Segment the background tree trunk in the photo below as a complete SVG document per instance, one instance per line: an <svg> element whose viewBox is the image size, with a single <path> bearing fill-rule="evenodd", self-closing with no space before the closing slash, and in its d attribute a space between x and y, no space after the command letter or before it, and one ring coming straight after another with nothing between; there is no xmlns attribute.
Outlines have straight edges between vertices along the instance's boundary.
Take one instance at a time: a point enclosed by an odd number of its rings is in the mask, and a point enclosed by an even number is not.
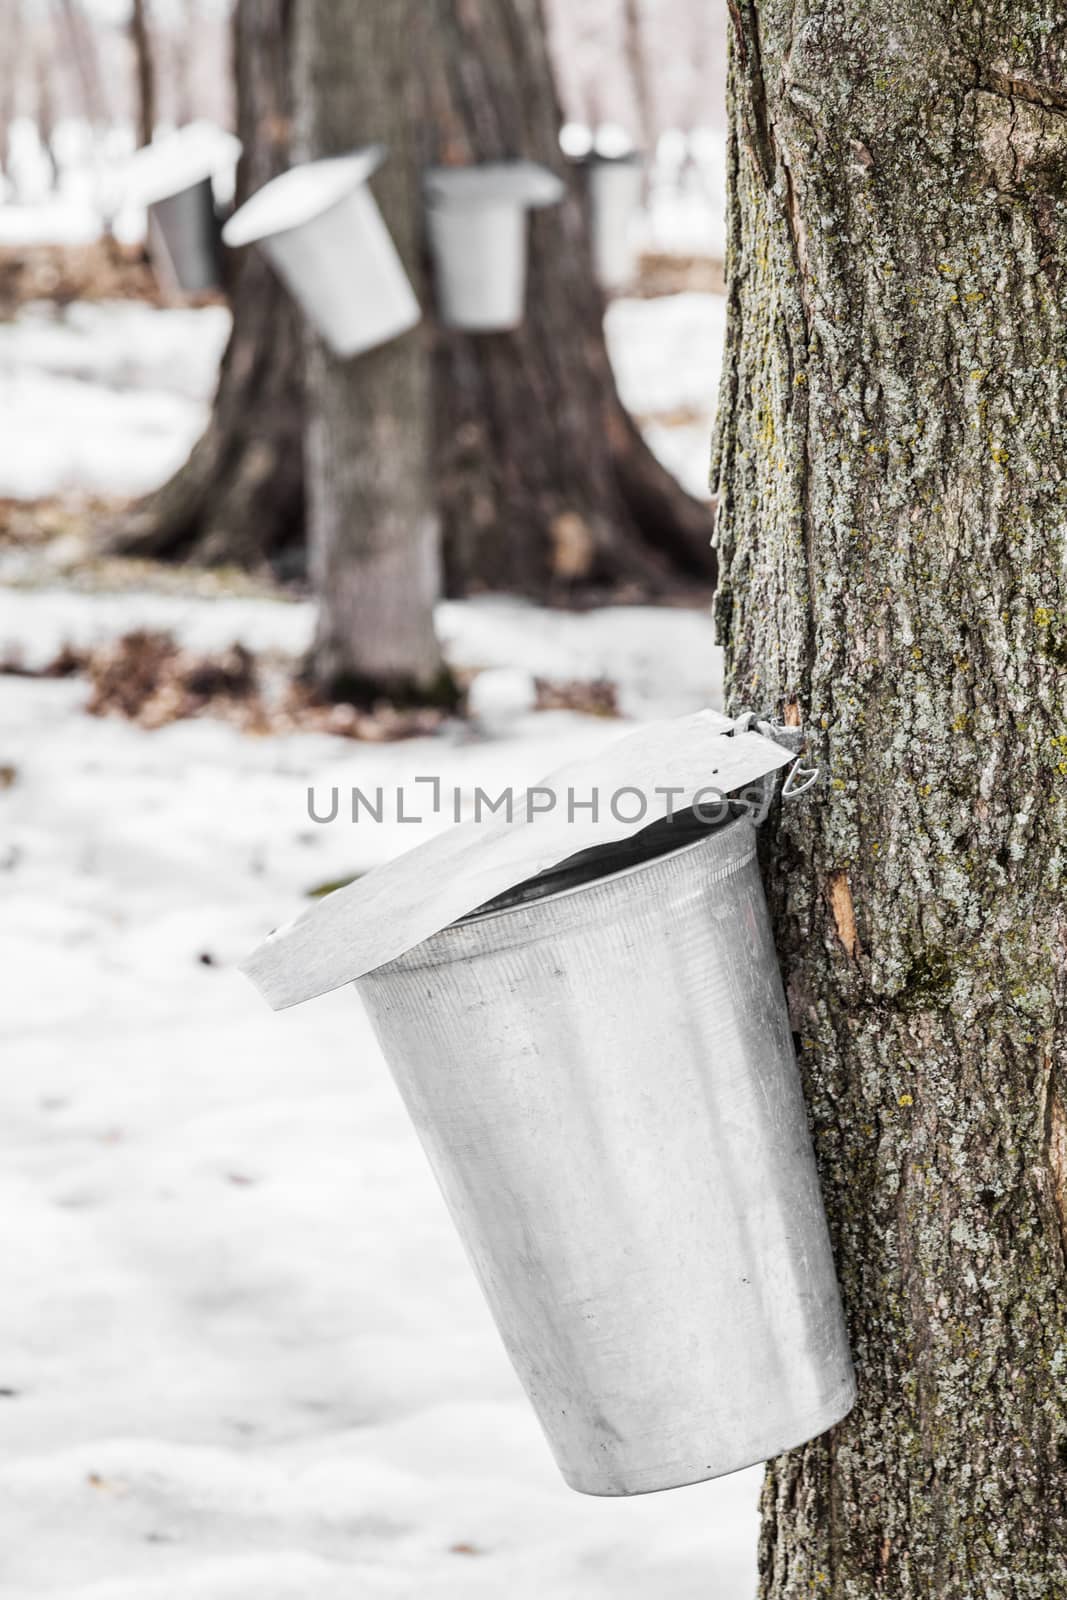
<svg viewBox="0 0 1067 1600"><path fill-rule="evenodd" d="M645 46L644 29L640 0L622 0L622 19L624 51L636 114L636 129L632 132L636 143L651 155L655 147L657 124L647 50Z"/></svg>
<svg viewBox="0 0 1067 1600"><path fill-rule="evenodd" d="M66 36L67 50L77 79L85 117L95 133L112 124L113 119L110 114L110 98L101 73L94 32L74 0L58 0L60 16Z"/></svg>
<svg viewBox="0 0 1067 1600"><path fill-rule="evenodd" d="M271 561L285 574L302 570L304 562L302 432L304 372L300 315L259 251L251 247L232 260L234 324L222 365L211 421L185 465L159 490L133 508L112 533L111 543L131 554L178 557L205 564L234 563L252 567ZM237 0L234 27L238 133L245 149L238 170L237 203L288 167L290 129L289 0Z"/></svg>
<svg viewBox="0 0 1067 1600"><path fill-rule="evenodd" d="M0 7L0 24L5 40L4 58L0 63L0 176L0 196L5 182L10 188L9 199L15 197L15 185L11 170L10 150L12 125L18 112L18 94L22 63L24 35L24 19L21 0L5 0Z"/></svg>
<svg viewBox="0 0 1067 1600"><path fill-rule="evenodd" d="M32 45L31 63L35 94L35 119L39 143L48 161L50 170L50 188L58 182L60 169L55 150L55 123L53 89L53 64L51 52L47 45L35 40Z"/></svg>
<svg viewBox="0 0 1067 1600"><path fill-rule="evenodd" d="M130 22L130 34L135 64L139 143L143 146L151 143L154 135L156 112L155 66L151 33L147 11L147 0L133 0Z"/></svg>
<svg viewBox="0 0 1067 1600"><path fill-rule="evenodd" d="M405 80L418 78L422 93L412 115L421 132L420 158L428 163L495 159L520 153L568 175L573 191L565 205L532 217L527 321L517 333L471 336L442 330L433 345L434 479L450 593L497 586L537 594L569 593L575 584L636 581L654 589L713 576L709 510L688 497L650 452L618 398L603 336L601 295L595 285L579 176L565 172L558 147L559 113L538 0L427 0L418 17L418 57L404 57ZM123 521L114 543L138 553L253 564L283 552L283 570L292 566L302 530L303 507L298 450L302 358L291 332L294 315L262 260L251 251L235 299L236 320L211 427L185 469ZM239 0L237 11L239 131L245 142L242 195L285 164L284 140L277 137L286 5ZM399 10L382 6L388 18L374 47L395 54L400 45ZM353 32L340 46L338 69L358 77ZM421 261L412 268L428 307L433 299ZM375 193L391 183L392 158L374 182ZM363 115L361 138L381 136ZM355 10L345 7L354 31L363 26ZM278 414L284 396L294 415Z"/></svg>
<svg viewBox="0 0 1067 1600"><path fill-rule="evenodd" d="M813 11L793 0L734 0L728 349L718 436L720 619L734 700L783 710L812 729L828 781L820 796L785 814L768 855L769 884L861 1386L855 1412L823 1438L769 1466L759 1566L763 1596L1039 1600L1067 1594L1067 940L1063 880L1067 824L1067 603L1063 442L1067 363L1064 56L1051 5L985 0L959 9L904 0L841 0Z"/></svg>
<svg viewBox="0 0 1067 1600"><path fill-rule="evenodd" d="M170 37L170 49L171 75L174 86L175 104L175 121L180 128L196 119L196 95L195 44L202 19L196 0L182 0Z"/></svg>
<svg viewBox="0 0 1067 1600"><path fill-rule="evenodd" d="M690 499L653 457L617 396L603 333L603 300L594 281L581 174L567 171L557 143L561 119L539 0L433 0L434 27L427 73L426 162L437 165L525 156L567 177L571 192L563 205L531 214L527 318L515 333L471 336L441 329L436 354L437 471L449 592L493 586L542 595L578 582L610 583L634 579L654 588L713 574L708 510Z"/></svg>
<svg viewBox="0 0 1067 1600"><path fill-rule="evenodd" d="M307 528L310 572L319 607L312 662L316 678L330 693L356 699L384 690L404 698L444 689L447 679L434 631L433 610L441 582L439 526L432 498L430 369L421 327L361 355L358 360L338 360L310 332L306 341L309 363L306 405ZM303 0L294 18L298 159L313 160L381 141L389 154L372 187L386 223L407 270L418 272L421 176L417 152L418 80L409 67L423 23L422 0L392 0L388 7L372 4L341 8L332 0Z"/></svg>

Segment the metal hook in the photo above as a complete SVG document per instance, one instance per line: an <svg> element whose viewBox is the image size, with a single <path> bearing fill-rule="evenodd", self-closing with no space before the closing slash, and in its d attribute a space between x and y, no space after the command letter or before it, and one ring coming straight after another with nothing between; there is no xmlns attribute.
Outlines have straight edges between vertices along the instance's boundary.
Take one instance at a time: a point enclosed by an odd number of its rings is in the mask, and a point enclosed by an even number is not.
<svg viewBox="0 0 1067 1600"><path fill-rule="evenodd" d="M782 783L780 794L783 802L796 799L808 791L819 780L821 769L818 764L805 766L802 755L798 753L805 743L805 735L802 728L784 725L747 708L733 719L736 732L754 731L790 750L795 756ZM766 819L777 782L777 774L769 774L761 781L763 799L756 821L757 825Z"/></svg>
<svg viewBox="0 0 1067 1600"><path fill-rule="evenodd" d="M781 796L783 802L797 799L811 788L818 780L821 774L820 765L804 766L802 758L798 757L791 765L782 785Z"/></svg>

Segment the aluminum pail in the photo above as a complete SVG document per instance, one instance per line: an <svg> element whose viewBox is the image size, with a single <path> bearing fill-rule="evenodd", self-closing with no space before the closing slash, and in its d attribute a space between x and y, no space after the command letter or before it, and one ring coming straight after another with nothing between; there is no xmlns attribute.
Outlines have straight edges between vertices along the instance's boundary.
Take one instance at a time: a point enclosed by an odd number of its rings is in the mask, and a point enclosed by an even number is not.
<svg viewBox="0 0 1067 1600"><path fill-rule="evenodd" d="M517 329L524 317L527 257L527 212L511 204L465 208L430 205L427 210L427 223L436 269L438 308L443 325L475 332L504 331Z"/></svg>
<svg viewBox="0 0 1067 1600"><path fill-rule="evenodd" d="M372 146L345 156L326 158L289 169L256 192L228 221L221 237L232 248L256 243L265 251L281 279L336 356L346 359L389 341L414 327L420 321L420 308L400 256L367 182L385 157L384 146Z"/></svg>
<svg viewBox="0 0 1067 1600"><path fill-rule="evenodd" d="M597 849L513 892L355 981L507 1347L568 1484L583 1492L615 1496L663 1489L729 1473L814 1437L846 1414L854 1399L854 1380L781 981L757 863L755 828L743 817L647 860L641 843Z"/></svg>
<svg viewBox="0 0 1067 1600"><path fill-rule="evenodd" d="M434 264L438 312L443 325L473 332L511 331L521 326L525 310L528 239L527 210L558 204L566 190L559 176L534 162L515 160L476 164L472 166L430 168L424 176L428 239Z"/></svg>
<svg viewBox="0 0 1067 1600"><path fill-rule="evenodd" d="M638 266L634 224L641 202L643 171L640 157L626 157L613 160L592 158L586 165L589 187L594 269L599 283L606 289L617 290L633 280Z"/></svg>
<svg viewBox="0 0 1067 1600"><path fill-rule="evenodd" d="M221 280L221 241L211 178L207 176L184 189L155 201L148 208L149 247L159 276L167 289L185 294L197 294L219 288Z"/></svg>

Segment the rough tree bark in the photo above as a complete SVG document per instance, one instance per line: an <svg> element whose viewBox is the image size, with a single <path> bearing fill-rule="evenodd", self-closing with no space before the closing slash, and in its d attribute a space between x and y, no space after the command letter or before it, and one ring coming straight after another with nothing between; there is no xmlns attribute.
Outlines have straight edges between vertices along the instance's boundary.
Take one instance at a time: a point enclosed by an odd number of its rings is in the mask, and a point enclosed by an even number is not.
<svg viewBox="0 0 1067 1600"><path fill-rule="evenodd" d="M334 359L321 339L309 334L305 448L309 568L319 605L312 666L318 682L335 695L357 699L386 690L395 697L420 697L446 690L448 680L434 631L433 608L441 587L440 530L431 492L431 375L421 327L351 360ZM303 0L295 15L296 159L316 160L380 140L388 150L387 162L374 181L374 195L407 270L417 271L419 244L418 80L407 65L417 46L422 0L392 0L388 7L370 4L341 8L332 0Z"/></svg>
<svg viewBox="0 0 1067 1600"><path fill-rule="evenodd" d="M433 344L434 478L450 592L502 586L542 595L579 584L638 580L653 588L714 575L708 510L688 497L651 454L617 396L602 330L602 302L593 278L584 204L574 176L567 204L532 218L529 317L517 334L468 336L442 330ZM403 79L419 79L421 98L412 114L420 132L419 158L427 163L495 159L520 154L563 171L558 144L560 118L538 0L428 0L420 9ZM279 448L260 452L263 409L230 404L225 374L206 449L157 496L150 497L120 531L118 543L144 553L247 562L272 556L300 524L299 465ZM247 276L238 301L234 341L256 365L259 388L275 395L297 391L297 354L288 337L253 345L254 315L246 315ZM229 491L231 475L223 472L220 504L213 462L260 463L267 502L274 472L285 479L284 517L262 513L262 505ZM267 49L280 0L258 7L240 0L237 17L246 49ZM363 22L359 5L338 8L338 66L359 72L353 46ZM380 48L397 52L402 10L382 5ZM255 157L254 119L246 111L241 132ZM432 308L432 290L415 265L424 304ZM382 132L363 117L363 136L377 138ZM250 65L244 103L260 77ZM261 325L276 320L276 294ZM346 42L339 31L345 16L353 31ZM390 182L391 159L374 186Z"/></svg>
<svg viewBox="0 0 1067 1600"><path fill-rule="evenodd" d="M303 566L303 479L302 446L304 368L300 316L261 253L253 248L242 252L232 266L233 329L224 357L210 423L186 463L162 488L134 507L111 532L111 544L131 554L177 557L205 564L232 563L255 567L270 559L285 573ZM290 129L289 0L238 0L234 22L237 122L244 153L238 169L237 203L288 167Z"/></svg>
<svg viewBox="0 0 1067 1600"><path fill-rule="evenodd" d="M1067 933L1062 884L1067 833L1067 482L1062 454L1067 373L1064 31L1051 0L733 0L729 325L718 443L720 618L733 700L782 710L811 729L828 778L820 797L786 812L768 851L769 883L860 1381L856 1410L827 1436L770 1464L763 1497L761 1587L766 1598L1044 1600L1067 1594Z"/></svg>

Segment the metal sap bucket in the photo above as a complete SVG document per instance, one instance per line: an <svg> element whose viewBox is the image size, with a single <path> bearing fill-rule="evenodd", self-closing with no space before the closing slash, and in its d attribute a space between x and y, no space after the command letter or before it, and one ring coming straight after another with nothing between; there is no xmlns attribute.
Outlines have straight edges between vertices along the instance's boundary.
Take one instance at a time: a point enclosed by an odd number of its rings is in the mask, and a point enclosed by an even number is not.
<svg viewBox="0 0 1067 1600"><path fill-rule="evenodd" d="M547 169L523 160L465 167L431 169L425 176L428 235L434 264L438 311L443 325L473 332L510 331L521 325L525 307L528 209L558 203L565 191L562 181Z"/></svg>
<svg viewBox="0 0 1067 1600"><path fill-rule="evenodd" d="M197 294L218 288L221 282L221 241L211 178L204 178L197 183L150 205L148 209L149 252L158 274L167 288L185 294Z"/></svg>
<svg viewBox="0 0 1067 1600"><path fill-rule="evenodd" d="M344 156L320 160L290 169L261 188L229 219L222 233L226 245L236 248L255 242L262 246L282 280L335 355L347 358L386 342L413 328L420 319L420 308L395 245L366 182L385 158L385 147L377 145Z"/></svg>
<svg viewBox="0 0 1067 1600"><path fill-rule="evenodd" d="M845 1415L854 1399L854 1381L780 977L757 863L755 828L742 818L678 847L678 818L626 841L590 850L442 930L355 981L507 1346L568 1484L583 1492L613 1496L664 1489L731 1472L808 1440Z"/></svg>
<svg viewBox="0 0 1067 1600"><path fill-rule="evenodd" d="M137 151L126 166L125 189L127 201L146 206L149 254L164 289L173 294L193 295L219 288L222 280L220 230L212 180L235 166L242 149L239 140L208 123L194 123Z"/></svg>
<svg viewBox="0 0 1067 1600"><path fill-rule="evenodd" d="M598 281L605 289L616 290L631 282L636 274L637 253L634 235L634 220L641 203L643 168L641 157L635 153L618 158L590 157L584 164L589 191L594 270Z"/></svg>

